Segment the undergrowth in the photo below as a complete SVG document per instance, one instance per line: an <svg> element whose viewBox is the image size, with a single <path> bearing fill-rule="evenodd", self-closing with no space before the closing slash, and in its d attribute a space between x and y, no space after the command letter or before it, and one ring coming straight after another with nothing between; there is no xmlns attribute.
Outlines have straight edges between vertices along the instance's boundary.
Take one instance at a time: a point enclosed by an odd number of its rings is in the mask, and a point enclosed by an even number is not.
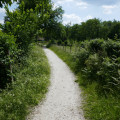
<svg viewBox="0 0 120 120"><path fill-rule="evenodd" d="M47 88L49 84L49 76L50 70L47 59L42 49L38 46L34 46L32 50L30 52L28 57L26 57L26 61L25 64L22 65L18 67L19 66L15 66L16 73L15 76L16 80L4 90L1 91L0 96L0 120L25 120L27 115L28 115L29 111L30 108L36 105L41 101L44 96L45 98L45 93L47 92Z"/></svg>
<svg viewBox="0 0 120 120"><path fill-rule="evenodd" d="M96 89L98 85L98 83L94 81L95 82L90 83L86 83L89 82L85 80L82 76L80 72L77 72L75 68L76 68L75 63L76 62L74 58L73 57L74 55L69 52L65 52L65 51L56 46L51 46L50 49L56 53L63 61L67 63L70 68L71 68L73 72L75 72L78 77L77 81L81 88L82 88L84 101L83 103L83 107L85 118L88 120L120 120L120 95L115 96L109 95L107 97L103 95L99 94L98 93Z"/></svg>

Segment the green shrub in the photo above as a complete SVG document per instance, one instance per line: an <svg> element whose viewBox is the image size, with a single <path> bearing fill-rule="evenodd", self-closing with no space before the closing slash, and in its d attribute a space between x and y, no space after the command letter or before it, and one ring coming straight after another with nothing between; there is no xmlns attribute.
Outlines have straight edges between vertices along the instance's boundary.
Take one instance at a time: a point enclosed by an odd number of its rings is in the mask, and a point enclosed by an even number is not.
<svg viewBox="0 0 120 120"><path fill-rule="evenodd" d="M76 64L75 68L78 73L81 72L82 74L82 75L88 83L89 85L89 82L93 82L94 81L98 83L98 85L96 88L99 93L106 95L109 93L110 94L117 95L119 90L120 90L120 76L118 70L119 72L120 66L120 62L119 58L120 54L120 43L117 41L109 40L105 41L100 39L96 39L94 40L93 40L82 42L80 46L81 46L80 50L76 53L75 54L74 59L75 57Z"/></svg>
<svg viewBox="0 0 120 120"><path fill-rule="evenodd" d="M15 36L11 36L4 33L0 31L0 46L1 44L0 49L0 88L5 88L8 82L9 83L10 83L12 79L12 67L15 61L17 55L18 49L17 51L17 46L15 42L16 41L14 37Z"/></svg>
<svg viewBox="0 0 120 120"><path fill-rule="evenodd" d="M95 53L97 53L103 50L102 43L103 45L104 41L103 39L96 39L94 40L90 40L90 41L88 45L89 46L87 46L89 51L94 54Z"/></svg>
<svg viewBox="0 0 120 120"><path fill-rule="evenodd" d="M105 58L104 59L100 66L100 70L98 71L97 72L99 83L99 91L102 91L102 93L107 94L109 93L113 95L116 95L120 92L117 91L120 91L120 75L119 73L120 65L117 61L117 59L111 59L107 57Z"/></svg>
<svg viewBox="0 0 120 120"><path fill-rule="evenodd" d="M119 57L120 55L120 42L118 41L109 40L107 41L103 44L103 46L105 50L105 52L106 52L108 57L115 57L113 56Z"/></svg>
<svg viewBox="0 0 120 120"><path fill-rule="evenodd" d="M97 73L96 75L97 72L100 68L100 63L99 59L98 54L92 54L94 55L89 55L88 59L85 61L86 68L85 66L82 71L84 72L82 72L86 79L87 80L89 80L91 82L95 80L97 80Z"/></svg>
<svg viewBox="0 0 120 120"><path fill-rule="evenodd" d="M85 61L87 60L89 56L89 52L84 48L82 48L79 50L80 51L74 54L74 58L76 62L75 68L76 72L79 71L80 71L85 67L86 67Z"/></svg>

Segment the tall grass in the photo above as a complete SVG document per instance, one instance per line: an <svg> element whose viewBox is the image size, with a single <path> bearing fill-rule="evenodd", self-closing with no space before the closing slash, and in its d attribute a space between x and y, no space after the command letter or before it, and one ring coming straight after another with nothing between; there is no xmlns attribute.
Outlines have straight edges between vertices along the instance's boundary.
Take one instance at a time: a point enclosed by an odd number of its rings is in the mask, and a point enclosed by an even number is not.
<svg viewBox="0 0 120 120"><path fill-rule="evenodd" d="M76 70L76 60L74 58L74 54L72 54L69 52L64 52L66 51L56 46L51 46L50 49L54 51L63 61L67 63L70 68L75 72L78 77L77 81L81 88L82 88L84 101L83 107L85 116L86 119L91 120L120 120L120 97L119 93L117 96L108 95L107 97L103 95L103 97L100 93L99 95L97 91L98 88L97 87L99 83L94 81L92 83L88 83L88 81L84 79L82 75L81 76L81 72L77 71Z"/></svg>
<svg viewBox="0 0 120 120"><path fill-rule="evenodd" d="M28 58L26 58L26 62L25 64L20 66L21 67L16 66L16 75L15 73L16 80L11 84L13 85L8 86L8 89L1 91L0 96L0 120L25 120L26 117L29 112L29 108L36 105L41 101L44 96L45 98L45 93L47 92L47 88L49 84L49 76L50 70L47 59L42 49L38 46L34 46L32 50L30 52Z"/></svg>

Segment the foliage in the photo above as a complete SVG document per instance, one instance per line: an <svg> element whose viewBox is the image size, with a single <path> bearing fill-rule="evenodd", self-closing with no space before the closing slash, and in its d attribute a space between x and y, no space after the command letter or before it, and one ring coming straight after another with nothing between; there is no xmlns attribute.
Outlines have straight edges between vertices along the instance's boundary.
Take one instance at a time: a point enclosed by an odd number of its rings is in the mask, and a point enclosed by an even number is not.
<svg viewBox="0 0 120 120"><path fill-rule="evenodd" d="M16 42L18 46L19 49L23 50L23 52L27 52L30 42L31 44L35 38L36 30L36 24L37 20L38 20L36 15L33 11L32 9L27 11L26 13L24 10L24 3L22 3L21 6L20 10L16 10L12 12L10 12L7 6L6 6L5 10L6 8L6 12L7 16L6 17L4 26L3 31L9 34L11 34L15 36L16 38Z"/></svg>
<svg viewBox="0 0 120 120"><path fill-rule="evenodd" d="M79 71L80 71L86 66L85 63L86 59L87 60L89 56L89 52L84 48L83 48L80 50L81 51L74 54L74 58L76 62L76 67L75 68L76 72Z"/></svg>
<svg viewBox="0 0 120 120"><path fill-rule="evenodd" d="M86 22L82 22L81 24L73 24L75 25L68 24L63 27L64 28L63 31L65 30L66 33L65 36L66 39L63 41L70 40L80 42L82 41L94 39L98 38L108 40L108 38L111 39L117 40L116 41L120 39L120 21L102 21L98 19L94 18L94 19L87 20ZM55 39L59 41L60 41L60 37L59 36ZM61 30L60 34L62 32Z"/></svg>
<svg viewBox="0 0 120 120"><path fill-rule="evenodd" d="M14 36L11 36L4 33L0 31L0 57L1 55L0 60L0 69L1 67L0 72L0 88L4 88L6 87L6 83L10 83L12 79L11 79L13 75L12 74L12 68L11 68L15 61L16 57L18 53L17 46L15 42L17 41L15 40Z"/></svg>
<svg viewBox="0 0 120 120"><path fill-rule="evenodd" d="M107 56L111 58L114 57L119 57L120 55L120 42L118 41L107 40L109 41L105 42L104 46L103 46L106 52Z"/></svg>
<svg viewBox="0 0 120 120"><path fill-rule="evenodd" d="M14 63L21 64L21 63L25 63L25 57L28 53L29 52L31 47L30 48L31 43L35 43L38 39L40 37L46 37L49 30L49 23L52 28L50 29L52 30L54 25L49 21L52 21L56 23L62 18L62 8L57 8L54 10L52 10L52 5L51 1L35 1L37 0L32 1L33 3L32 5L31 2L26 0L20 0L18 8L13 11L10 11L8 7L9 6L5 6L6 13L5 20L3 25L0 25L0 27L4 33L6 33L9 35L3 34L1 31L0 34L1 50L2 48L1 55L2 53L1 61L8 62L7 58L8 59L10 60L9 65L8 63L4 63L0 62L0 64L2 68L0 73L1 77L1 81L0 88L4 88L6 87L8 82L11 82L17 78L14 79ZM54 32L50 33L53 34L53 33Z"/></svg>
<svg viewBox="0 0 120 120"><path fill-rule="evenodd" d="M0 119L3 120L25 120L26 116L29 112L28 109L33 106L38 104L41 99L42 101L42 99L47 91L47 88L49 84L49 77L50 71L47 59L42 49L38 46L34 46L32 50L29 52L29 56L26 57L26 64L20 66L16 65L15 70L17 71L15 75L16 77L16 81L13 82L12 85L9 86L8 89L4 90L0 93ZM9 90L10 89L12 90Z"/></svg>
<svg viewBox="0 0 120 120"><path fill-rule="evenodd" d="M111 29L110 33L108 35L109 38L114 39L115 35L117 35L117 39L120 38L120 22L119 22L115 24L114 24L112 28Z"/></svg>
<svg viewBox="0 0 120 120"><path fill-rule="evenodd" d="M83 75L87 81L91 83L91 82L95 81L98 83L97 90L99 92L102 94L106 95L109 93L113 95L117 95L119 90L120 90L120 76L118 70L119 72L120 66L119 56L120 54L120 43L115 41L109 40L110 41L99 40L101 39L98 39L94 40L86 41L84 45L84 48L81 48L83 47L83 43L81 43L81 47L77 54L75 54L76 66L75 68L77 72L81 71ZM99 90L98 88L99 86Z"/></svg>
<svg viewBox="0 0 120 120"><path fill-rule="evenodd" d="M40 6L40 8L39 12L43 12L44 10L45 8L46 10L47 4L48 4L52 1L50 0L31 0L33 1L25 0L18 0L18 4L21 4L23 1L25 4L25 10L30 9L28 10L32 9L35 10L37 4L38 5Z"/></svg>

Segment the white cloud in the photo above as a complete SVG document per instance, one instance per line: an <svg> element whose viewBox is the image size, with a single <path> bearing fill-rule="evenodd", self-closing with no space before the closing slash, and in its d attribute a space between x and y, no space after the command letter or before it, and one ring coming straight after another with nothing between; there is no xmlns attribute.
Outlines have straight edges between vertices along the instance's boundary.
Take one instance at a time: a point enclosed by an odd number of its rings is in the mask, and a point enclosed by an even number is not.
<svg viewBox="0 0 120 120"><path fill-rule="evenodd" d="M75 0L59 0L55 3L58 5L62 5L66 3L73 2Z"/></svg>
<svg viewBox="0 0 120 120"><path fill-rule="evenodd" d="M63 23L64 25L70 23L73 25L74 24L80 24L80 23L85 21L89 19L92 19L93 17L89 15L83 18L82 18L79 16L75 14L64 14L63 17Z"/></svg>
<svg viewBox="0 0 120 120"><path fill-rule="evenodd" d="M74 14L64 14L63 17L64 21L63 19L63 24L71 23L72 24L78 23L78 24L82 22L81 18L78 16Z"/></svg>
<svg viewBox="0 0 120 120"><path fill-rule="evenodd" d="M0 8L0 13L4 14L5 13L5 9L4 8Z"/></svg>
<svg viewBox="0 0 120 120"><path fill-rule="evenodd" d="M90 15L86 16L84 19L85 21L91 19L92 19L94 18Z"/></svg>
<svg viewBox="0 0 120 120"><path fill-rule="evenodd" d="M102 8L103 8L103 12L106 14L111 14L113 9L117 7L116 5L103 5Z"/></svg>
<svg viewBox="0 0 120 120"><path fill-rule="evenodd" d="M81 8L87 8L88 7L88 3L81 0L56 0L55 5L63 5L72 3L72 4L76 5Z"/></svg>
<svg viewBox="0 0 120 120"><path fill-rule="evenodd" d="M0 23L2 23L3 25L4 22L5 10L4 8L0 8Z"/></svg>
<svg viewBox="0 0 120 120"><path fill-rule="evenodd" d="M75 0L54 0L53 5L53 10L54 10L58 7L72 2Z"/></svg>
<svg viewBox="0 0 120 120"><path fill-rule="evenodd" d="M3 24L4 24L4 20L0 20L0 23Z"/></svg>
<svg viewBox="0 0 120 120"><path fill-rule="evenodd" d="M87 8L88 7L88 3L87 2L79 1L81 2L77 2L76 5L82 8Z"/></svg>

